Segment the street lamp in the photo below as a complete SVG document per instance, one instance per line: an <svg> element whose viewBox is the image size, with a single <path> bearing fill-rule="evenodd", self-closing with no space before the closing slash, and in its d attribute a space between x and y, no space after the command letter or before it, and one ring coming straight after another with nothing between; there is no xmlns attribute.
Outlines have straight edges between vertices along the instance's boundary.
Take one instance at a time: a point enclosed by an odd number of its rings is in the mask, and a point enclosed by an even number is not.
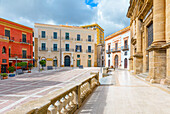
<svg viewBox="0 0 170 114"><path fill-rule="evenodd" d="M40 55L39 57L39 73L40 71Z"/></svg>
<svg viewBox="0 0 170 114"><path fill-rule="evenodd" d="M55 69L56 71L56 67L57 63L56 65L57 59L56 55L55 57Z"/></svg>
<svg viewBox="0 0 170 114"><path fill-rule="evenodd" d="M17 56L15 57L16 61L16 76L17 74Z"/></svg>

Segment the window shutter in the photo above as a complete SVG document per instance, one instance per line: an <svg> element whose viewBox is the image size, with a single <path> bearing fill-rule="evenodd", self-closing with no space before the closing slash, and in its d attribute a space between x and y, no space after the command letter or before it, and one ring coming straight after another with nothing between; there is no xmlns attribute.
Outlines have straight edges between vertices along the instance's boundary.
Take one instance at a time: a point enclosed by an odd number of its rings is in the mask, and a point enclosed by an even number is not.
<svg viewBox="0 0 170 114"><path fill-rule="evenodd" d="M80 44L80 52L82 52L82 46Z"/></svg>
<svg viewBox="0 0 170 114"><path fill-rule="evenodd" d="M76 53L77 51L78 46L76 44Z"/></svg>

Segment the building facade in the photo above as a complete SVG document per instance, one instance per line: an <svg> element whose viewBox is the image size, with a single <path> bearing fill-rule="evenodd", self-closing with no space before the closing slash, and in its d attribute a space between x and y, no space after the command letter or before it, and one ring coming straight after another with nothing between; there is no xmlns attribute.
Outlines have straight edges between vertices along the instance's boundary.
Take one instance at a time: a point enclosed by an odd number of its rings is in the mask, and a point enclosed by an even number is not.
<svg viewBox="0 0 170 114"><path fill-rule="evenodd" d="M15 66L16 60L17 58L17 62L23 62L32 63L33 55L33 46L32 37L33 29L16 23L0 18L0 73L6 73L9 66Z"/></svg>
<svg viewBox="0 0 170 114"><path fill-rule="evenodd" d="M125 69L129 69L129 65L130 51L129 52L130 48L129 46L130 44L130 27L127 27L105 38L105 42L106 56L105 54L106 67L110 67L112 66L116 68Z"/></svg>
<svg viewBox="0 0 170 114"><path fill-rule="evenodd" d="M37 61L35 66L37 66L39 59L41 60L45 60L46 62L46 66L68 67L79 67L77 66L82 65L85 67L94 67L97 63L97 51L95 41L96 43L96 30L85 29L80 27L63 25L54 25L40 24L36 23L34 29L34 45L35 49L34 50L35 60Z"/></svg>
<svg viewBox="0 0 170 114"><path fill-rule="evenodd" d="M147 80L154 83L170 83L170 30L170 0L130 0L130 5L127 13L127 17L130 18L131 40L131 45L130 70L135 74L144 73L148 73L148 75Z"/></svg>
<svg viewBox="0 0 170 114"><path fill-rule="evenodd" d="M104 40L104 29L102 28L97 24L93 24L89 25L81 26L83 28L96 30L97 32L97 43L96 41L97 47L97 66L100 67L104 66L105 64L105 58L104 60L105 56L105 52L104 54L105 49Z"/></svg>

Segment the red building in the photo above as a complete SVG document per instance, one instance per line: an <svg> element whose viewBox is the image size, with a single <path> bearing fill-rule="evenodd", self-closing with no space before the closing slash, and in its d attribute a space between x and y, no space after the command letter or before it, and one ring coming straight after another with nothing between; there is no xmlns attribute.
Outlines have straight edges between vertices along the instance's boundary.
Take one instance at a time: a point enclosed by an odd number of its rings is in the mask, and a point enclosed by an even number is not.
<svg viewBox="0 0 170 114"><path fill-rule="evenodd" d="M0 73L8 72L7 69L10 66L15 66L16 60L17 57L17 62L23 62L32 63L33 61L33 39L32 32L33 34L33 29L16 23L0 18Z"/></svg>

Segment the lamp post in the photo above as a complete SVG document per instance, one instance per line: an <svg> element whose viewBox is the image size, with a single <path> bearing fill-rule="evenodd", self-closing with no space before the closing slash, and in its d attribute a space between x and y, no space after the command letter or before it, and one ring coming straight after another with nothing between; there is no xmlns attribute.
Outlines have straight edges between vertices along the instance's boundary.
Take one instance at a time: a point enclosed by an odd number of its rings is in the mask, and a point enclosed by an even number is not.
<svg viewBox="0 0 170 114"><path fill-rule="evenodd" d="M56 69L56 63L57 57L55 55L55 71Z"/></svg>
<svg viewBox="0 0 170 114"><path fill-rule="evenodd" d="M40 55L39 57L39 73L40 71Z"/></svg>
<svg viewBox="0 0 170 114"><path fill-rule="evenodd" d="M17 74L17 56L15 57L16 61L16 76Z"/></svg>

